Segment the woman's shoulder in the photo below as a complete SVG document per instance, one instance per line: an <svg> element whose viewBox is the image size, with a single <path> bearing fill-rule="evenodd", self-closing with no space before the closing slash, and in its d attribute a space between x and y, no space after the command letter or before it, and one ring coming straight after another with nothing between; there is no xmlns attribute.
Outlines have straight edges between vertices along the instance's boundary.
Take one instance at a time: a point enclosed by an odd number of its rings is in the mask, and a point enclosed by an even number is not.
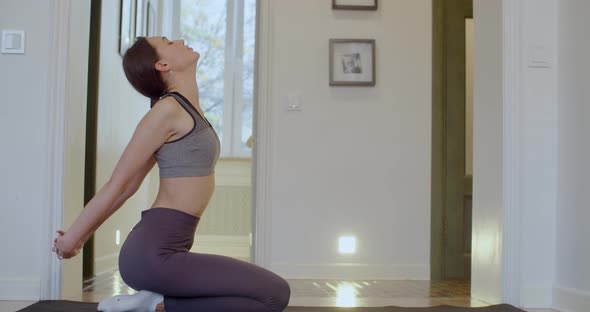
<svg viewBox="0 0 590 312"><path fill-rule="evenodd" d="M153 112L157 114L177 114L183 110L181 106L179 104L173 97L169 96L166 96L161 98L153 104L149 112Z"/></svg>
<svg viewBox="0 0 590 312"><path fill-rule="evenodd" d="M161 97L154 103L153 104L151 108L153 109L158 107L167 106L171 106L169 105L177 102L174 98L168 94L167 94Z"/></svg>
<svg viewBox="0 0 590 312"><path fill-rule="evenodd" d="M171 97L165 97L158 100L146 114L145 118L156 120L162 123L169 123L174 124L177 119L181 116L183 110L181 106Z"/></svg>

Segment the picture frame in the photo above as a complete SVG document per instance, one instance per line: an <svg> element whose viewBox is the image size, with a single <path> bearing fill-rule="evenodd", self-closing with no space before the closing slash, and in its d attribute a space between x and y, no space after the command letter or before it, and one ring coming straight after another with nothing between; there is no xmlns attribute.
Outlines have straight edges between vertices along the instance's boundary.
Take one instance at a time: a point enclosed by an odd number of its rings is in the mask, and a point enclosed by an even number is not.
<svg viewBox="0 0 590 312"><path fill-rule="evenodd" d="M363 10L374 11L378 9L378 0L332 0L332 9L337 10Z"/></svg>
<svg viewBox="0 0 590 312"><path fill-rule="evenodd" d="M120 17L119 40L119 54L123 56L127 50L132 44L135 41L136 37L135 27L136 23L136 0L120 0Z"/></svg>
<svg viewBox="0 0 590 312"><path fill-rule="evenodd" d="M330 39L329 44L329 86L376 86L376 44L374 39Z"/></svg>

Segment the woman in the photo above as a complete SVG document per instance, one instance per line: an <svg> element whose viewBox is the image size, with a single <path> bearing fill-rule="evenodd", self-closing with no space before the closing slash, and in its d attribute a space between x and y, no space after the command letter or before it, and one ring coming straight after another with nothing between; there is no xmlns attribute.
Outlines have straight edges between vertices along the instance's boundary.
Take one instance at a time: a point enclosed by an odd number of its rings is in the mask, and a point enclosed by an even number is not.
<svg viewBox="0 0 590 312"><path fill-rule="evenodd" d="M140 37L123 57L124 70L128 80L137 91L151 99L151 110L142 118L116 166L110 179L87 205L67 232L59 231L60 236L54 240L54 250L61 259L75 256L92 233L129 198L136 192L144 178L157 161L160 169L160 184L158 194L150 209L142 211L140 221L132 230L121 248L119 259L119 269L124 281L140 293L130 296L117 296L98 305L105 311L166 311L170 312L211 311L281 311L289 304L290 288L286 281L274 273L244 261L218 255L190 253L197 225L214 191L214 166L219 156L219 139L200 109L196 70L199 54L185 45L183 40L170 41L164 37Z"/></svg>

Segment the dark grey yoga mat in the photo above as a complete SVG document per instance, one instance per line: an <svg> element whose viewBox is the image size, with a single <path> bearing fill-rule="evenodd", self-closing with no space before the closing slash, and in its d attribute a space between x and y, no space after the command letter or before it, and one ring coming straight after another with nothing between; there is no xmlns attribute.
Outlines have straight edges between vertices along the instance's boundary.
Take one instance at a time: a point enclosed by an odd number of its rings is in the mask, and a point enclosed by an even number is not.
<svg viewBox="0 0 590 312"><path fill-rule="evenodd" d="M510 305L505 304L501 305L497 305L485 307L473 308L459 307L444 305L429 307L414 308L389 306L385 307L368 307L348 308L326 307L289 307L284 311L289 312L526 312Z"/></svg>
<svg viewBox="0 0 590 312"><path fill-rule="evenodd" d="M425 308L416 308L394 307L390 306L386 307L368 307L348 308L326 307L288 307L284 312L525 312L510 305L504 304L478 308L468 308L448 306L445 305ZM92 303L69 301L40 301L16 312L96 312L98 304Z"/></svg>

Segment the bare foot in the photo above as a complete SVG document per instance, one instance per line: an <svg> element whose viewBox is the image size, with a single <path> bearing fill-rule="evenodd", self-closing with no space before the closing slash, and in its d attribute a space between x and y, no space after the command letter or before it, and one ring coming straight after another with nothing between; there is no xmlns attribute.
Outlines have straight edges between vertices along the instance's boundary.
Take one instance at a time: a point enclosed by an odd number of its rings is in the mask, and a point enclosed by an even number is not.
<svg viewBox="0 0 590 312"><path fill-rule="evenodd" d="M165 312L165 309L164 302L162 302L158 304L156 308L156 312Z"/></svg>

